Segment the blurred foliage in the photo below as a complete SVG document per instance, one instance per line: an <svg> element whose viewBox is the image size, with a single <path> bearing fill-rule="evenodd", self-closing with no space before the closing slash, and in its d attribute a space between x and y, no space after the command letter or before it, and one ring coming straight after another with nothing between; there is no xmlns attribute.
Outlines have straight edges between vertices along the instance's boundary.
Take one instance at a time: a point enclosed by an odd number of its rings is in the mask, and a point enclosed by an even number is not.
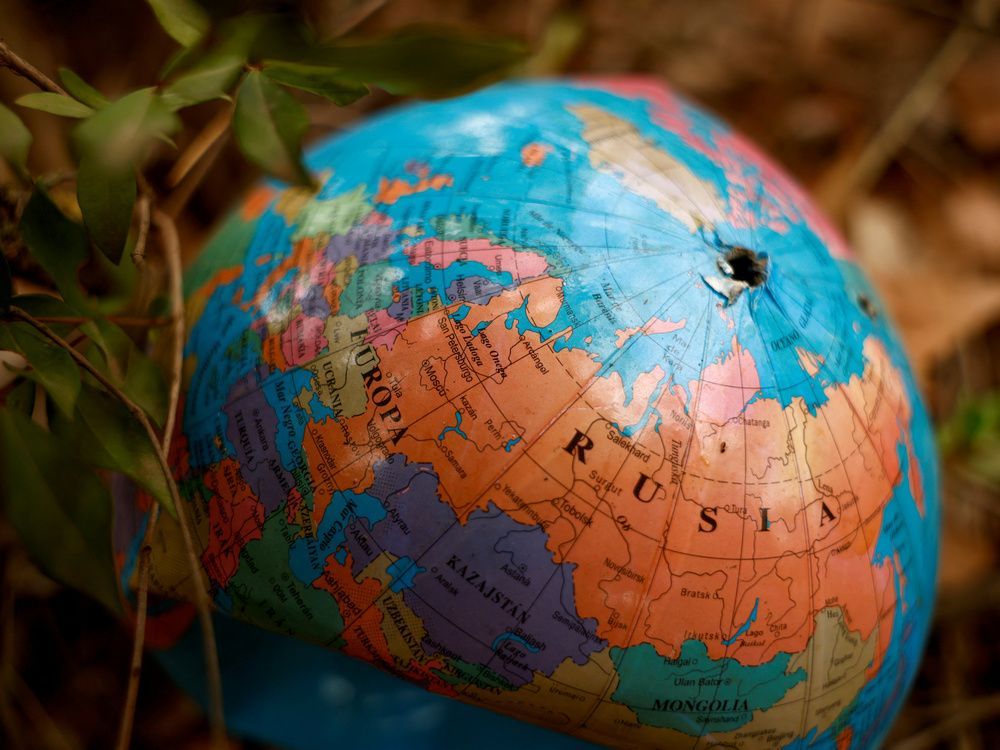
<svg viewBox="0 0 1000 750"><path fill-rule="evenodd" d="M501 74L524 57L523 45L508 39L433 26L407 28L373 36L321 39L301 14L283 5L259 4L249 13L239 4L203 7L193 0L147 0L161 27L181 48L163 62L160 80L115 95L105 94L67 66L58 68L59 83L31 73L31 64L5 46L3 65L29 77L41 90L18 97L13 107L0 105L0 157L9 165L12 181L6 188L5 245L0 264L0 349L20 355L20 362L0 364L0 496L4 512L43 571L117 609L120 597L111 560L109 471L128 476L173 514L168 477L161 472L160 444L152 441L129 404L135 404L150 424L165 425L168 383L181 375L165 368L163 324L155 322L165 307L167 265L162 258L146 257L152 212L168 221L184 202L174 197L200 157L198 133L188 137L185 109L212 106L230 126L237 145L248 160L278 180L315 187L301 156L310 119L303 95L346 106L377 88L397 94L443 94ZM28 169L34 137L15 109L33 109L71 122L66 145L75 165L71 174L32 174ZM17 278L43 279L42 294L19 292ZM181 136L196 148L182 153L174 143ZM75 353L95 370L88 373ZM434 48L439 55L416 54Z"/></svg>
<svg viewBox="0 0 1000 750"><path fill-rule="evenodd" d="M939 441L943 456L952 471L959 472L964 479L982 485L1000 493L1000 392L991 392L980 396L966 399L939 429Z"/></svg>

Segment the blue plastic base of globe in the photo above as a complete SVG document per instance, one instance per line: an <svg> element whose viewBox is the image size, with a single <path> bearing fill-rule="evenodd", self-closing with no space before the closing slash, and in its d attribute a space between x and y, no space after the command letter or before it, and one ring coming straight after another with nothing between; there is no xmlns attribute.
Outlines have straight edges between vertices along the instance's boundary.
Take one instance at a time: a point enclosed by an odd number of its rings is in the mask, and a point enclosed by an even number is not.
<svg viewBox="0 0 1000 750"><path fill-rule="evenodd" d="M346 747L362 747L366 750L466 750L474 745L475 750L499 750L543 748L547 750L585 750L598 747L587 742L439 696L341 654L217 615L214 621L219 650L227 729L235 736L248 737L292 750L327 750ZM156 655L176 683L207 709L204 662L199 629L191 628L175 646Z"/></svg>

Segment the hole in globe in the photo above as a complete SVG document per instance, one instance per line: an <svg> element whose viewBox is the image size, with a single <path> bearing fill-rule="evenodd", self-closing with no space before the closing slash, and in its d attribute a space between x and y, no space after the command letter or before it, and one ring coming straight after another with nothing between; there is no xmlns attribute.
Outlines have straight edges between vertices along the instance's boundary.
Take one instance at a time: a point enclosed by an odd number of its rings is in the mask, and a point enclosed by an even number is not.
<svg viewBox="0 0 1000 750"><path fill-rule="evenodd" d="M760 256L752 250L739 246L730 248L720 263L721 269L733 280L742 282L752 288L763 284L767 277L767 256Z"/></svg>
<svg viewBox="0 0 1000 750"><path fill-rule="evenodd" d="M862 311L873 321L877 319L878 315L878 311L872 299L863 293L857 294L857 302Z"/></svg>

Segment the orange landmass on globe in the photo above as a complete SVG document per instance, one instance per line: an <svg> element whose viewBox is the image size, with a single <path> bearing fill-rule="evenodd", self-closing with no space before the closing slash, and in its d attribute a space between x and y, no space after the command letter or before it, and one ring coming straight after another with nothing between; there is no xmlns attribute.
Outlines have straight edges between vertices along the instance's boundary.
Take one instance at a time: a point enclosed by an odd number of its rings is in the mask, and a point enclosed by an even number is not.
<svg viewBox="0 0 1000 750"><path fill-rule="evenodd" d="M829 390L829 399L812 415L799 400L784 409L772 399L751 400L761 387L754 358L734 340L731 355L710 365L689 385L690 397L678 387L662 388L654 406L657 415L640 422L665 372L658 369L638 377L628 400L619 376L594 377L600 364L584 352L568 348L556 353L534 333L503 325L503 317L529 299L529 317L554 319L557 307L531 305L531 284L552 285L560 282L541 275L521 289L497 293L485 304L472 304L461 322L443 308L410 320L403 331L388 316L370 315L367 339L378 359L381 382L394 384L392 405L368 403L364 412L343 420L309 424L305 447L317 483L312 518L322 518L335 486L363 486L372 480L372 464L390 451L404 451L410 461L431 463L439 477L441 495L463 522L473 510L494 504L522 523L544 527L557 562L573 562L579 615L598 619L598 635L621 647L648 639L663 656L675 657L685 639L703 639L712 659L730 656L746 664L762 664L780 651L795 653L806 647L815 629L815 613L824 607L841 608L848 626L866 639L878 629L876 670L887 647L895 603L894 564L871 565L882 509L900 476L896 448L909 406L880 381L896 376L883 349L869 342L866 375ZM480 257L497 270L544 274L543 259L483 240L458 243L434 239L412 245L410 261L442 264ZM570 449L579 432L589 445L584 462ZM398 409L399 423L385 425L378 414ZM396 382L392 373L417 370L419 376ZM459 416L463 435L443 430ZM738 638L735 634L756 609L756 618ZM634 433L625 438L618 428L634 424ZM674 331L684 323L653 322ZM871 580L871 588L858 589L858 580ZM347 458L334 468L331 456ZM766 508L768 528L760 529Z"/></svg>
<svg viewBox="0 0 1000 750"><path fill-rule="evenodd" d="M800 347L796 349L796 355L803 370L811 377L815 377L819 372L824 363L823 357Z"/></svg>
<svg viewBox="0 0 1000 750"><path fill-rule="evenodd" d="M544 162L548 154L552 149L551 145L537 142L533 142L527 144L521 148L520 155L521 160L524 165L532 168L541 166Z"/></svg>
<svg viewBox="0 0 1000 750"><path fill-rule="evenodd" d="M348 552L344 563L338 562L333 554L328 557L322 573L311 585L315 588L329 592L336 601L344 622L344 629L339 636L345 641L344 651L351 656L386 667L391 667L393 660L381 628L383 616L381 609L374 605L384 589L378 578L368 577L356 581L351 571L353 567L351 556Z"/></svg>
<svg viewBox="0 0 1000 750"><path fill-rule="evenodd" d="M910 489L920 515L924 516L926 511L924 495L923 478L921 471L919 462L915 454L914 448L911 437L908 433L905 441L908 460L908 475Z"/></svg>
<svg viewBox="0 0 1000 750"><path fill-rule="evenodd" d="M283 332L279 331L263 338L261 342L261 356L264 362L276 370L281 371L288 369L289 365L285 358L283 342L284 336Z"/></svg>
<svg viewBox="0 0 1000 750"><path fill-rule="evenodd" d="M689 385L693 403L697 405L699 421L720 424L736 419L743 411L746 404L756 395L760 388L759 374L751 353L740 345L735 335L732 340L732 353L720 362L713 362L704 367L698 379L692 381Z"/></svg>
<svg viewBox="0 0 1000 750"><path fill-rule="evenodd" d="M888 377L886 352L870 341L866 347L869 364L863 376L828 390L829 400L813 415L798 401L782 411L771 398L746 403L760 385L752 357L738 346L727 359L706 368L686 412L680 392L665 390L655 406L663 419L658 432L638 432L624 464L597 440L583 467L563 450L573 425L558 422L529 450L536 464L573 493L566 495L574 510L584 510L587 522L565 512L548 528L552 547L574 568L579 613L601 622L600 635L614 642L651 640L665 657L675 658L684 640L694 637L706 642L710 659L730 656L746 664L761 664L780 651L795 653L805 648L815 629L814 614L826 605L841 608L846 625L865 639L877 631L876 670L887 648L895 607L895 565L872 563L884 507L899 479L896 447L908 415L902 401L877 396L880 390L902 393L902 383L884 385L878 375ZM646 486L662 489L663 502L643 504L629 491L640 472L647 474ZM572 424L599 424L580 404ZM605 418L624 407L606 398L602 402ZM731 639L756 607L757 617L739 638ZM649 596L644 612L615 603L632 602ZM865 404L865 428L859 427L853 404ZM628 527L605 524L602 519L627 518ZM750 469L781 478L758 482ZM708 393L708 381L735 394ZM853 435L849 454L837 443ZM761 530L764 507L769 515L767 531ZM622 625L640 619L634 634ZM767 455L784 446L784 456ZM532 477L537 497L538 477Z"/></svg>
<svg viewBox="0 0 1000 750"><path fill-rule="evenodd" d="M391 404L380 407L369 401L364 412L337 423L329 420L322 425L309 424L309 433L320 434L324 452L330 456L357 456L338 468L337 481L344 486L362 486L370 480L372 463L390 451L406 453L410 461L431 463L440 479L443 498L452 503L462 521L474 508L487 506L486 489L520 459L524 443L540 432L567 403L557 395L576 393L599 366L585 353L563 351L558 356L533 333L505 327L501 318L524 303L518 290L496 294L486 305L473 305L464 321L453 320L445 308L411 319L391 347L374 345L381 381L392 384L395 372L416 372L395 385ZM464 437L442 431L445 426L455 424L457 411L461 416ZM328 501L328 494L318 489L315 501L317 515ZM311 466L324 459L309 446ZM379 417L397 408L399 422ZM474 337L471 331L483 322L489 324ZM484 466L497 467L489 473L479 470ZM524 387L533 382L539 387Z"/></svg>
<svg viewBox="0 0 1000 750"><path fill-rule="evenodd" d="M445 174L431 174L426 166L421 166L416 169L418 179L415 183L402 178L380 178L379 186L374 199L375 203L392 204L397 202L400 198L429 190L439 190L454 185L453 176Z"/></svg>
<svg viewBox="0 0 1000 750"><path fill-rule="evenodd" d="M202 561L214 585L225 587L238 568L240 552L247 543L260 538L264 520L263 507L254 492L241 475L239 462L228 456L214 466L212 471L204 473L204 483L213 493L212 501L208 503L209 517L209 529L207 546L202 555Z"/></svg>
<svg viewBox="0 0 1000 750"><path fill-rule="evenodd" d="M644 335L653 335L670 333L682 329L686 324L686 318L676 322L662 319L657 317L653 317L643 325L628 327L616 330L616 346L619 348L623 347L630 337L640 332Z"/></svg>
<svg viewBox="0 0 1000 750"><path fill-rule="evenodd" d="M252 190L245 199L240 210L240 218L247 222L255 220L262 215L278 193L274 188L266 185L261 185Z"/></svg>

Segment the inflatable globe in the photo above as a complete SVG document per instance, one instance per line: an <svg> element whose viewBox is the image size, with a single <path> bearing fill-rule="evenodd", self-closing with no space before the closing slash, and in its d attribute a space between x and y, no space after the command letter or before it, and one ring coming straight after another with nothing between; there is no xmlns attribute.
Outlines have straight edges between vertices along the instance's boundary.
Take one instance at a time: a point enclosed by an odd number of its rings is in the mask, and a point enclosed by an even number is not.
<svg viewBox="0 0 1000 750"><path fill-rule="evenodd" d="M934 592L938 519L937 472L931 431L905 358L877 299L840 238L794 183L742 138L654 81L635 79L572 79L499 85L459 99L397 108L319 144L307 158L319 192L267 183L254 190L190 269L183 417L173 456L208 588L222 617L222 654L241 665L226 694L235 726L296 747L325 746L391 725L395 747L440 746L573 742L477 711L449 715L453 703L428 696L423 719L392 724L411 689L386 677L374 699L351 681L361 666L339 668L312 644L353 657L435 693L590 742L648 748L869 748L881 742L912 681L926 636ZM152 580L156 591L179 599L191 595L177 524L162 516L153 545ZM297 639L235 631L234 620ZM458 716L447 732L435 716Z"/></svg>

